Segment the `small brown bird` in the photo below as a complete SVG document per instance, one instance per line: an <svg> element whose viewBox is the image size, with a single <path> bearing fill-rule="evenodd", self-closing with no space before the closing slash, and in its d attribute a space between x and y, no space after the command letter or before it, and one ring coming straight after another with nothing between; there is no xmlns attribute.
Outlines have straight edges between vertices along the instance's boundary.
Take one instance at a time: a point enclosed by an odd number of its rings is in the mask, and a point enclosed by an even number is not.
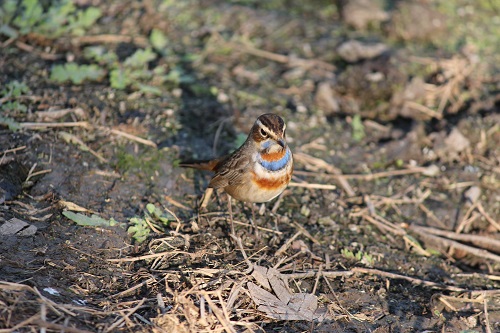
<svg viewBox="0 0 500 333"><path fill-rule="evenodd" d="M269 113L258 117L251 130L244 144L233 153L223 157L211 160L199 161L181 162L180 166L212 171L215 173L208 186L215 189L223 188L228 195L240 201L255 203L260 203L269 201L281 194L290 182L293 170L293 157L285 139L286 126L283 119L277 115ZM232 234L234 235L234 229L232 217L231 201L228 197L228 205L230 216Z"/></svg>

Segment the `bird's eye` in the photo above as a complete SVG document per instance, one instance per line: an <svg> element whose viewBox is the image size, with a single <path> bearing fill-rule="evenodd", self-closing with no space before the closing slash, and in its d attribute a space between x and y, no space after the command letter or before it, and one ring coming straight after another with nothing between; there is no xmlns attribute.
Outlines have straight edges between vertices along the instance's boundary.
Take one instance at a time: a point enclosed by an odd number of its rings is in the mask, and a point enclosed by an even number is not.
<svg viewBox="0 0 500 333"><path fill-rule="evenodd" d="M260 131L260 135L261 133L262 137L267 138L268 136L268 135L265 131L265 130L261 128Z"/></svg>

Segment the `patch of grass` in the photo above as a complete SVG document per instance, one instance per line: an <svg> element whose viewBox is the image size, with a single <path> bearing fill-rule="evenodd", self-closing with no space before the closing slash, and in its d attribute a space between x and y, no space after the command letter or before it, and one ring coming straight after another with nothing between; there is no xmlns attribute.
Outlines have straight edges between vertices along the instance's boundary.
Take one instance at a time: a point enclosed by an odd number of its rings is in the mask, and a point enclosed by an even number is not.
<svg viewBox="0 0 500 333"><path fill-rule="evenodd" d="M165 148L157 150L158 149L143 149L139 155L128 152L125 147L119 145L116 155L117 159L114 167L120 171L118 172L125 174L130 172L135 173L140 177L144 177L144 182L150 182L158 176L158 170L162 170L160 164L167 160L173 160L177 158L177 154L174 150Z"/></svg>
<svg viewBox="0 0 500 333"><path fill-rule="evenodd" d="M441 47L452 53L455 52L465 45L472 45L477 48L480 54L486 54L493 55L497 61L500 59L499 55L500 25L500 19L498 15L498 3L496 6L493 1L484 0L471 2L466 0L436 2L436 10L454 19L447 20L448 30L450 32L442 42Z"/></svg>
<svg viewBox="0 0 500 333"><path fill-rule="evenodd" d="M117 169L121 172L127 172L135 170L140 170L142 174L146 175L150 175L154 173L159 167L159 163L161 156L161 151L152 150L150 151L146 150L140 155L132 154L128 152L123 148L120 148L116 155L118 159L116 165Z"/></svg>
<svg viewBox="0 0 500 333"><path fill-rule="evenodd" d="M125 172L130 170L133 169L139 168L141 165L141 159L134 155L126 152L127 151L121 150L117 152L116 156L118 160L117 159L116 168L121 172Z"/></svg>

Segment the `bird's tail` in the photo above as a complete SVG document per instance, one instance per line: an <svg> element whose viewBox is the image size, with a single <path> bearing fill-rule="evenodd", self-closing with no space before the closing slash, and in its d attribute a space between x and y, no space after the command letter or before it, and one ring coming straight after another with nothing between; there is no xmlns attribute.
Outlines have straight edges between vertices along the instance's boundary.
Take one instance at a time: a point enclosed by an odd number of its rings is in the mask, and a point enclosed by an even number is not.
<svg viewBox="0 0 500 333"><path fill-rule="evenodd" d="M180 162L179 165L180 167L184 167L197 169L202 170L214 171L217 165L220 161L220 159L214 159L210 160L188 160Z"/></svg>

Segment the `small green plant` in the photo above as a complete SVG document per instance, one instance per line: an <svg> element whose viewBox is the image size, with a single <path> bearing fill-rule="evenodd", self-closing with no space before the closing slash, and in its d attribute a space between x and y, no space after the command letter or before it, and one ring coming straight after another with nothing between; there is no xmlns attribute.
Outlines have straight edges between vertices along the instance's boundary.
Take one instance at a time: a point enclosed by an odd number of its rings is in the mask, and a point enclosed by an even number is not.
<svg viewBox="0 0 500 333"><path fill-rule="evenodd" d="M23 112L23 113L27 111L27 106L18 101L17 98L21 97L21 96L30 92L29 87L25 83L14 80L6 84L4 88L0 92L0 106L1 110L8 111L19 112Z"/></svg>
<svg viewBox="0 0 500 333"><path fill-rule="evenodd" d="M11 118L0 115L0 125L4 125L8 127L10 131L12 131L14 132L21 129L21 125L13 119Z"/></svg>
<svg viewBox="0 0 500 333"><path fill-rule="evenodd" d="M132 234L132 238L138 243L142 243L147 239L151 232L153 228L157 230L162 230L166 226L168 226L169 222L173 217L154 205L155 204L148 203L146 206L146 210L143 218L137 217L132 218L129 220L130 224L131 224L127 230L129 234Z"/></svg>
<svg viewBox="0 0 500 333"><path fill-rule="evenodd" d="M124 61L122 64L114 63L112 64L112 68L110 72L110 82L112 87L118 89L124 89L134 84L134 83L143 81L147 82L153 79L154 73L147 68L148 63L156 59L157 56L150 48L138 50ZM158 67L159 70L162 67ZM156 74L162 74L161 72Z"/></svg>
<svg viewBox="0 0 500 333"><path fill-rule="evenodd" d="M131 226L129 226L128 230L127 230L129 234L132 234L132 238L134 239L136 243L141 243L145 241L149 235L151 231L151 230L147 222L144 218L134 217L129 220Z"/></svg>
<svg viewBox="0 0 500 333"><path fill-rule="evenodd" d="M2 98L8 97L15 98L27 93L31 92L29 88L24 82L20 82L15 80L6 84L4 88L0 91L0 94Z"/></svg>
<svg viewBox="0 0 500 333"><path fill-rule="evenodd" d="M105 71L100 68L99 66L94 64L90 65L79 65L75 63L68 63L63 65L57 65L53 66L51 73L50 80L59 83L61 83L69 81L74 84L80 84L87 80L93 81L100 80L105 75Z"/></svg>
<svg viewBox="0 0 500 333"><path fill-rule="evenodd" d="M97 62L99 66L95 64L78 66L73 64L57 65L53 67L50 79L55 82L59 82L70 81L75 84L80 84L85 80L99 80L108 73L111 87L117 89L130 89L140 91L144 93L156 95L161 95L163 91L162 88L167 83L175 87L182 83L188 83L193 81L192 77L184 74L179 68L174 67L167 74L164 66L158 66L151 69L149 67L151 62L157 60L158 56L151 48L139 49L130 56L121 62L115 52L106 50L103 46L92 46L84 49L84 57L88 60ZM159 47L164 44L159 36L155 38L159 39L152 43L155 48Z"/></svg>
<svg viewBox="0 0 500 333"><path fill-rule="evenodd" d="M102 14L100 9L92 6L85 9L80 9L75 6L74 1L68 0L63 0L47 2L39 0L4 0L0 6L0 33L6 35L11 38L15 38L30 33L36 33L45 36L46 38L53 39L66 34L80 36L100 18Z"/></svg>
<svg viewBox="0 0 500 333"><path fill-rule="evenodd" d="M352 119L351 125L352 127L352 136L354 140L354 141L358 142L362 140L365 136L364 126L362 122L361 118L359 114L356 114Z"/></svg>
<svg viewBox="0 0 500 333"><path fill-rule="evenodd" d="M372 266L374 265L376 260L374 256L370 255L370 254L359 251L355 253L352 251L348 249L343 249L342 248L341 253L346 259L350 260L354 260L359 262L367 266Z"/></svg>
<svg viewBox="0 0 500 333"><path fill-rule="evenodd" d="M24 113L28 111L28 107L19 100L18 99L24 95L29 93L30 91L29 87L23 82L18 81L14 80L6 84L0 91L0 110L3 114L0 114L0 125L4 125L8 126L11 131L16 131L21 128L18 122L17 122L12 118L5 114L15 114L19 112Z"/></svg>
<svg viewBox="0 0 500 333"><path fill-rule="evenodd" d="M99 64L79 65L75 63L62 64L53 66L50 76L50 80L57 83L68 82L75 84L81 84L85 81L99 81L107 76L110 82L111 87L117 89L128 89L154 95L161 95L165 88L177 87L181 83L194 83L194 78L183 71L179 63L195 59L195 55L187 56L181 59L169 50L170 41L164 33L157 29L153 29L149 37L150 46L139 50L121 62L115 52L107 50L101 46L94 46L84 49L84 57ZM63 36L83 36L103 14L98 7L78 8L73 0L57 0L53 1L33 0L6 0L0 3L0 34L9 38L16 38L30 34L40 35L51 40ZM160 56L169 64L158 66L150 66ZM10 109L17 105L9 105Z"/></svg>
<svg viewBox="0 0 500 333"><path fill-rule="evenodd" d="M157 29L153 29L150 36L150 41L152 46L158 51L162 53L164 53L169 42L167 37L159 30Z"/></svg>

